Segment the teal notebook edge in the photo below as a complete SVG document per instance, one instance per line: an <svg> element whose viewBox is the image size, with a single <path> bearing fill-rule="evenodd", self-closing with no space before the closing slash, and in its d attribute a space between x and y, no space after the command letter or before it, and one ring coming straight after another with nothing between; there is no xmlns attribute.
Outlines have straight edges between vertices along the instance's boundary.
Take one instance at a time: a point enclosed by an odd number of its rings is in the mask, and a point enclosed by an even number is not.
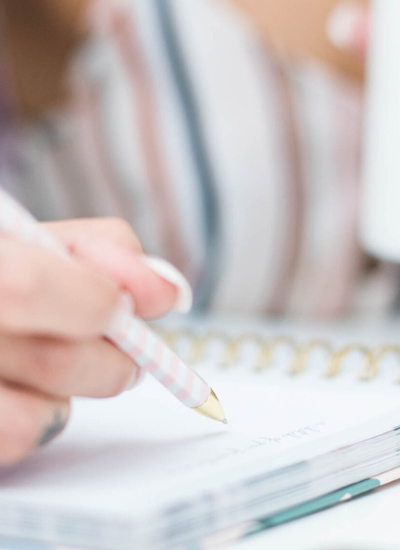
<svg viewBox="0 0 400 550"><path fill-rule="evenodd" d="M213 540L213 537L201 543L180 550L217 550L220 545L225 548L227 543L232 543L254 536L274 527L317 513L365 494L369 493L378 488L389 483L400 480L400 467L396 469L376 477L361 481L299 505L282 511L269 517L257 520L227 532L223 538L223 544L219 541Z"/></svg>
<svg viewBox="0 0 400 550"><path fill-rule="evenodd" d="M379 479L373 478L365 480L328 494L318 498L281 512L265 519L256 521L253 526L248 529L244 536L250 536L258 533L263 530L289 522L323 510L371 491L381 486Z"/></svg>

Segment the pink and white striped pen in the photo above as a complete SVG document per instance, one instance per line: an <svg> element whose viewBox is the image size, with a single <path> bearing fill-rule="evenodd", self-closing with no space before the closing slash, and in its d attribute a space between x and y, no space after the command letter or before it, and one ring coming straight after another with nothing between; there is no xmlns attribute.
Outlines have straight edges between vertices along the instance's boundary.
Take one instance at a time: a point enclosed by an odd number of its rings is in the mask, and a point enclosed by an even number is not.
<svg viewBox="0 0 400 550"><path fill-rule="evenodd" d="M153 376L171 393L186 406L210 418L226 423L225 415L217 397L209 385L192 369L187 365L140 319L121 306L114 317L110 326L104 335L135 361L135 363ZM4 233L21 240L38 244L55 252L66 259L72 259L67 249L40 225L34 217L4 191L0 189L0 233ZM121 304L125 301L122 293L121 298Z"/></svg>

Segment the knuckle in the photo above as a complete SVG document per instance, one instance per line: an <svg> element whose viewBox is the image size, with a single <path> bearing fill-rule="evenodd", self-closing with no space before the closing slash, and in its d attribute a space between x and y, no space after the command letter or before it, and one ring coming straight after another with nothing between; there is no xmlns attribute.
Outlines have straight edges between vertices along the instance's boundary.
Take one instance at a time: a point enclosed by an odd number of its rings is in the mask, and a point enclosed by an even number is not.
<svg viewBox="0 0 400 550"><path fill-rule="evenodd" d="M132 246L139 250L143 250L139 239L128 222L121 218L108 218L105 223L109 224L110 233L117 239L121 241L121 243Z"/></svg>
<svg viewBox="0 0 400 550"><path fill-rule="evenodd" d="M79 357L79 346L71 344L52 342L46 342L33 345L31 349L27 354L25 360L36 380L40 381L40 385L48 391L57 395L65 395L69 393L69 388L71 384L71 377L72 367L77 364Z"/></svg>
<svg viewBox="0 0 400 550"><path fill-rule="evenodd" d="M34 418L27 409L21 407L16 414L7 417L7 420L0 423L0 464L5 465L20 461L32 451L35 446L37 431Z"/></svg>
<svg viewBox="0 0 400 550"><path fill-rule="evenodd" d="M104 396L108 398L115 397L119 395L125 391L128 385L130 378L131 374L126 370L117 374L110 383Z"/></svg>
<svg viewBox="0 0 400 550"><path fill-rule="evenodd" d="M21 261L4 262L0 266L0 325L9 329L17 328L21 319L21 315L27 310L34 299L37 291L37 279L32 269L27 269Z"/></svg>
<svg viewBox="0 0 400 550"><path fill-rule="evenodd" d="M128 238L135 234L134 233L129 223L125 220L121 218L113 217L109 217L105 221L109 226L109 228L115 236L124 237Z"/></svg>
<svg viewBox="0 0 400 550"><path fill-rule="evenodd" d="M101 357L97 362L100 366L102 376L96 381L91 383L91 391L95 397L106 397L104 398L114 397L124 392L128 387L134 373L137 372L133 367L131 358L120 350L115 349L113 345L108 342L102 341L92 350L96 352L92 356L92 358Z"/></svg>
<svg viewBox="0 0 400 550"><path fill-rule="evenodd" d="M110 284L105 292L102 293L102 300L96 300L92 305L91 309L88 313L88 317L87 321L90 326L94 327L94 333L103 331L109 321L119 302L120 290L116 284Z"/></svg>

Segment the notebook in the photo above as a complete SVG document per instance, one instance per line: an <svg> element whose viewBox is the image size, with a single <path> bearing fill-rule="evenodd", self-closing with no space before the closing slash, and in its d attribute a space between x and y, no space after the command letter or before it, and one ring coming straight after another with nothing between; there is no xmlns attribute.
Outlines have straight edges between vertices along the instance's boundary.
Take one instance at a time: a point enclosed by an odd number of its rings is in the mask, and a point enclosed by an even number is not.
<svg viewBox="0 0 400 550"><path fill-rule="evenodd" d="M305 331L301 340L290 326L279 335L282 326L260 326L258 331L240 333L235 327L216 324L218 332L207 322L189 326L160 329L169 343L188 355L219 396L229 422L227 426L209 420L186 409L150 377L138 389L109 400L75 399L70 423L62 436L18 466L0 470L0 536L19 537L65 545L108 550L152 550L186 547L208 535L257 518L265 518L400 466L400 389L392 380L398 365L390 363L398 351L394 344L383 348L381 338L372 348L349 340L338 347L334 340L328 342L320 335L310 341ZM379 375L384 365L385 376ZM363 380L356 380L361 371Z"/></svg>

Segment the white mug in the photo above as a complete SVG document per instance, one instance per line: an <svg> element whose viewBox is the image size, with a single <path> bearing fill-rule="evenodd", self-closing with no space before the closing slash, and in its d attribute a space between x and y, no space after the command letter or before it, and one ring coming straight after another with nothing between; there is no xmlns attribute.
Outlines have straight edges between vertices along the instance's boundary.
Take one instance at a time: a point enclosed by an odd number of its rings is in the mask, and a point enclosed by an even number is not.
<svg viewBox="0 0 400 550"><path fill-rule="evenodd" d="M363 153L363 180L360 224L362 243L367 251L380 258L400 263L400 0L373 0L372 7L371 30L366 99L365 139Z"/></svg>

